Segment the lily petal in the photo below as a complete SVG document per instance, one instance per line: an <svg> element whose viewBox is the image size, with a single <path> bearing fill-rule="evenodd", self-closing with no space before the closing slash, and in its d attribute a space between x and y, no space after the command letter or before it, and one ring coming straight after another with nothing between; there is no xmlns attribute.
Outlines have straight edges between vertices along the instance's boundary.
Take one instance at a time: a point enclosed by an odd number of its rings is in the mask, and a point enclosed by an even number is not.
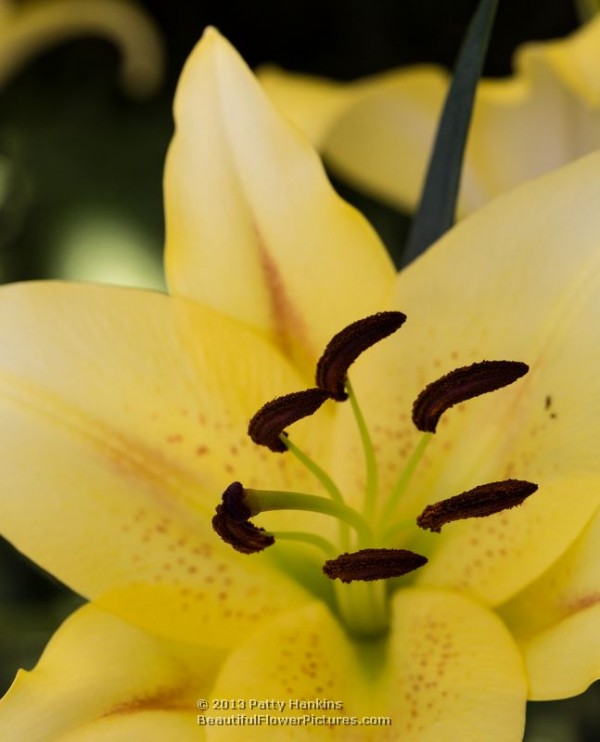
<svg viewBox="0 0 600 742"><path fill-rule="evenodd" d="M196 699L207 696L223 654L213 649L206 649L161 640L99 610L91 604L76 611L54 634L36 666L31 672L19 671L14 683L0 703L0 722L5 738L33 742L45 742L56 739L83 742L141 739L155 741L170 739L184 740L203 739L196 725Z"/></svg>
<svg viewBox="0 0 600 742"><path fill-rule="evenodd" d="M118 715L102 718L83 727L61 737L59 742L131 742L131 740L142 739L149 742L163 742L167 739L185 742L192 742L206 739L205 734L197 729L196 721L188 711L146 711L133 714Z"/></svg>
<svg viewBox="0 0 600 742"><path fill-rule="evenodd" d="M286 702L283 711L265 706L247 709L247 714L266 714L282 717L300 717L308 713L330 716L353 714L359 710L362 715L370 712L369 691L364 680L351 643L347 639L342 628L322 603L311 603L298 610L287 613L272 621L265 622L262 628L229 655L215 683L212 694L216 698L225 695L237 698L273 699ZM329 726L280 726L276 724L260 728L261 738L268 740L295 739L330 739L333 729ZM343 710L299 708L289 704L290 699L302 701L324 698L343 703ZM213 726L211 732L217 740L239 740L239 730L234 727ZM367 739L371 737L352 737L350 727L340 727L337 737L346 740Z"/></svg>
<svg viewBox="0 0 600 742"><path fill-rule="evenodd" d="M274 348L238 323L191 302L156 293L102 286L35 282L4 287L1 294L0 330L3 340L0 368L1 446L4 453L1 517L4 535L31 558L86 597L104 596L104 605L147 628L169 631L169 636L201 639L199 627L212 632L213 642L225 641L233 627L257 622L262 611L275 612L300 598L301 591L270 567L270 556L242 560L213 533L210 521L223 489L242 472L260 473L284 489L294 470L294 461L265 456L244 434L249 417L265 400L299 384L298 376ZM323 414L311 440L327 434L328 414ZM161 606L149 611L148 596L154 589ZM292 480L304 481L305 472L300 466ZM244 595L256 596L243 607ZM205 594L214 592L215 600L207 600Z"/></svg>
<svg viewBox="0 0 600 742"><path fill-rule="evenodd" d="M384 307L395 276L389 256L364 218L335 194L314 151L297 131L276 112L234 49L213 29L208 29L186 64L175 101L176 133L169 152L165 178L165 200L167 230L166 271L171 292L201 301L262 331L312 377L316 360L330 337L350 321Z"/></svg>
<svg viewBox="0 0 600 742"><path fill-rule="evenodd" d="M596 445L600 433L599 380L595 370L599 362L600 260L597 237L600 230L600 156L593 155L496 200L460 224L399 276L394 305L409 317L399 334L367 354L352 379L378 450L382 494L389 493L418 438L409 419L412 402L425 385L453 369L480 360L519 360L531 366L528 374L513 385L455 407L446 414L399 506L397 517L415 519L424 506L488 482L517 478L539 484L539 490L523 506L485 518L469 520L446 526L442 535L424 534L410 548L430 556L429 564L416 575L423 584L445 585L472 592L488 603L502 603L539 575L578 537L600 502L600 475ZM353 461L361 462L357 442L348 440L349 421L340 420L335 471L349 491L359 491L364 478ZM413 539L417 529L409 527L399 538Z"/></svg>
<svg viewBox="0 0 600 742"><path fill-rule="evenodd" d="M369 740L402 740L424 742L459 738L481 741L522 739L526 690L522 662L508 632L495 615L463 597L449 593L426 590L406 590L394 597L391 637L357 649L323 605L313 604L268 623L244 646L232 652L219 675L213 692L216 698L227 692L231 697L256 698L255 688L261 688L261 698L287 701L284 711L254 709L254 713L291 717L309 714L338 718L338 725L286 726L286 739L339 739L365 742ZM318 699L337 702L340 706L290 707L289 699L314 702ZM281 739L283 727L276 724L260 729L265 739ZM213 727L216 740L236 739L235 728ZM363 717L390 717L390 724L370 722ZM357 717L353 725L341 725L339 717Z"/></svg>
<svg viewBox="0 0 600 742"><path fill-rule="evenodd" d="M292 120L309 138L311 142L322 154L329 167L339 176L376 197L404 209L414 209L419 199L429 157L448 84L447 72L433 66L422 65L417 67L388 72L351 83L341 83L293 73L271 66L259 70L259 80L274 104Z"/></svg>
<svg viewBox="0 0 600 742"><path fill-rule="evenodd" d="M527 684L522 660L511 636L496 615L462 595L419 588L398 591L392 601L393 616L387 666L378 684L385 702L394 712L394 733L400 728L403 733L396 738L427 742L441 739L490 740L521 740L523 733ZM398 668L405 668L405 673L398 672Z"/></svg>
<svg viewBox="0 0 600 742"><path fill-rule="evenodd" d="M123 54L122 73L123 84L135 96L146 96L153 92L162 80L164 61L162 43L154 23L138 6L125 0L35 0L31 2L3 2L4 7L0 8L0 86L4 85L31 57L48 47L79 35L99 35L113 41Z"/></svg>
<svg viewBox="0 0 600 742"><path fill-rule="evenodd" d="M597 149L600 144L598 121L600 114L600 17L564 40L523 45L515 59L516 72L512 77L500 80L483 80L479 86L463 173L459 212L465 215L501 193ZM441 68L413 67L390 72L347 85L287 74L269 67L261 73L260 79L270 97L312 140L324 153L328 162L340 175L377 196L403 208L413 209L417 203L437 123L448 85L448 76Z"/></svg>
<svg viewBox="0 0 600 742"><path fill-rule="evenodd" d="M501 609L501 613L518 641L525 659L530 683L530 697L534 700L565 698L582 692L600 675L600 639L598 625L600 618L600 576L597 571L600 555L600 514L596 514L586 529L558 561L537 580Z"/></svg>

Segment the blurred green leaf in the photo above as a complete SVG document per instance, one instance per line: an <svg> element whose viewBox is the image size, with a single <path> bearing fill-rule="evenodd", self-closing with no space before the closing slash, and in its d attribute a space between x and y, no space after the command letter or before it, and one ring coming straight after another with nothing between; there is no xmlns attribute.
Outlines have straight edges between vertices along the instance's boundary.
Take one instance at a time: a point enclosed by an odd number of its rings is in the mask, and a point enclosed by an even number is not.
<svg viewBox="0 0 600 742"><path fill-rule="evenodd" d="M482 0L468 28L459 53L452 82L450 86L440 121L418 210L414 219L404 252L403 265L410 263L448 230L454 222L464 153L469 129L477 84L480 77L499 0Z"/></svg>

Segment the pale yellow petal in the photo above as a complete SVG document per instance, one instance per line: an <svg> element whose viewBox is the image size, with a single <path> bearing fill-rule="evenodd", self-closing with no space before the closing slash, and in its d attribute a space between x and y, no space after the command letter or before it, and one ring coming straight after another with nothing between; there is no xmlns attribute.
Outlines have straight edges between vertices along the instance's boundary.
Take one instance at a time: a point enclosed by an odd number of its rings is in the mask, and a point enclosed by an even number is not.
<svg viewBox="0 0 600 742"><path fill-rule="evenodd" d="M171 636L202 642L198 627L212 631L212 641L228 641L228 631L299 599L299 592L270 566L268 553L245 558L224 544L212 530L211 519L222 492L236 478L249 485L291 489L305 485L308 476L290 459L261 451L246 437L247 420L269 398L296 388L301 381L274 349L242 325L194 303L151 292L79 284L37 283L11 285L0 290L0 398L2 466L1 522L3 535L44 568L87 597L103 596L104 604L147 627L170 632ZM327 435L329 415L323 410L311 439L317 444Z"/></svg>
<svg viewBox="0 0 600 742"><path fill-rule="evenodd" d="M392 709L394 738L419 742L437 742L442 739L472 742L522 740L525 717L526 680L521 657L509 633L495 614L462 596L454 593L420 589L398 591L394 597L392 627L386 667L377 685L379 703Z"/></svg>
<svg viewBox="0 0 600 742"><path fill-rule="evenodd" d="M600 676L600 576L598 568L600 557L600 515L596 514L589 525L564 555L537 580L500 610L521 647L526 663L530 685L530 696L534 701L568 697L582 692Z"/></svg>
<svg viewBox="0 0 600 742"><path fill-rule="evenodd" d="M474 210L486 201L526 181L553 170L597 149L600 145L600 17L567 38L557 41L524 45L516 54L514 76L505 81L484 80L479 89L467 151L466 169L462 195L463 212Z"/></svg>
<svg viewBox="0 0 600 742"><path fill-rule="evenodd" d="M19 1L12 7L5 8L0 18L0 87L4 84L28 62L50 47L82 35L98 36L108 39L118 47L122 55L122 79L129 92L134 95L145 96L154 91L162 80L164 62L162 42L157 29L148 15L136 4L123 0L36 0L25 2Z"/></svg>
<svg viewBox="0 0 600 742"><path fill-rule="evenodd" d="M591 108L597 109L600 105L600 73L598 67L600 60L600 50L598 43L600 36L600 18L596 17L566 38L552 42L541 42L528 44L518 51L517 63L526 75L530 75L533 79L553 76L561 81L565 88Z"/></svg>
<svg viewBox="0 0 600 742"><path fill-rule="evenodd" d="M139 711L132 715L126 714L116 715L99 719L73 732L60 737L60 742L132 742L132 740L144 740L144 742L165 742L165 740L173 740L179 742L197 742L206 739L204 730L198 728L196 716L187 711Z"/></svg>
<svg viewBox="0 0 600 742"><path fill-rule="evenodd" d="M337 175L372 194L404 209L413 209L418 201L439 117L446 92L448 75L443 71L429 65L381 74L348 84L297 75L270 68L260 72L259 79L274 103L310 138L312 143L322 152L327 163Z"/></svg>
<svg viewBox="0 0 600 742"><path fill-rule="evenodd" d="M597 149L600 143L600 22L598 18L566 39L523 46L516 55L514 76L501 80L485 79L479 85L466 153L459 204L460 214L471 212L501 193ZM347 84L338 84L266 70L260 79L275 103L315 141L336 173L377 196L402 207L412 209L418 202L423 178L448 83L446 73L438 68L409 67ZM325 95L329 85L332 93Z"/></svg>
<svg viewBox="0 0 600 742"><path fill-rule="evenodd" d="M600 156L594 155L499 199L461 223L398 277L395 305L409 316L396 336L380 344L358 361L352 377L375 441L381 476L381 502L387 497L419 438L410 418L413 401L426 384L457 367L484 360L515 360L529 364L530 372L513 385L458 406L446 413L397 511L397 518L415 519L425 505L458 494L480 484L512 478L537 482L539 489L522 507L486 518L473 519L445 526L440 534L425 533L410 525L398 534L398 541L430 555L430 562L415 577L430 585L445 585L472 592L486 602L502 603L542 573L580 533L600 502L600 471L596 445L600 432L600 378L596 372L600 359L600 255L598 251L600 182ZM343 482L342 487L357 499L364 488L359 443L349 439L350 421L341 419L337 442L335 473Z"/></svg>
<svg viewBox="0 0 600 742"><path fill-rule="evenodd" d="M166 271L171 292L200 300L231 316L244 320L275 341L312 379L315 362L329 338L351 320L382 307L389 295L394 272L385 250L364 218L337 196L327 180L318 157L301 135L274 110L255 79L229 44L214 29L209 29L193 52L183 72L175 103L176 133L168 155L165 182L167 233Z"/></svg>
<svg viewBox="0 0 600 742"><path fill-rule="evenodd" d="M256 73L259 81L269 97L275 104L305 135L317 150L322 150L329 140L332 129L357 97L354 87L325 78L289 72L274 65L266 65L257 69Z"/></svg>
<svg viewBox="0 0 600 742"><path fill-rule="evenodd" d="M31 672L21 671L0 704L0 725L4 739L48 742L68 740L72 742L91 742L141 739L153 740L202 738L202 731L197 726L197 699L208 695L222 658L219 651L161 640L99 610L90 604L75 612L59 629L51 639L36 667Z"/></svg>
<svg viewBox="0 0 600 742"><path fill-rule="evenodd" d="M247 709L247 713L267 714L276 720L261 728L261 739L332 739L359 742L374 740L398 740L418 742L458 739L475 742L521 740L526 692L521 660L508 632L494 614L455 594L425 590L402 591L394 598L391 635L383 641L362 645L351 641L337 621L323 606L316 603L272 621L227 659L213 690L213 697L270 699L275 703ZM236 740L239 729L214 726L210 728L215 740ZM292 721L305 715L330 717L326 727L323 722L299 725Z"/></svg>
<svg viewBox="0 0 600 742"><path fill-rule="evenodd" d="M350 727L335 727L315 724L299 725L297 720L307 714L331 717L370 713L373 709L369 691L353 648L342 628L322 603L312 603L299 610L289 612L272 621L265 622L261 628L228 657L212 690L212 698L241 698L248 702L244 712L249 715L268 715L275 718L274 723L260 727L260 738L267 740L341 739L346 740L367 740L373 737L354 733ZM209 740L237 740L240 736L240 727L218 725L216 721L210 726ZM305 702L326 699L332 702L326 707L310 707ZM226 716L230 712L212 713L213 718ZM269 699L279 703L267 705ZM385 732L385 727L378 727L379 732ZM254 698L258 703L249 703Z"/></svg>

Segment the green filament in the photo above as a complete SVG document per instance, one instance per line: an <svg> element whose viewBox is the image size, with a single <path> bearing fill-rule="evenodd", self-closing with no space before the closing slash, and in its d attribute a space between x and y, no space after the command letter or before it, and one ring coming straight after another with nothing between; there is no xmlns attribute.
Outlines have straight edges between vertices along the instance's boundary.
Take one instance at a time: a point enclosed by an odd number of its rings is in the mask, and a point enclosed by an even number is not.
<svg viewBox="0 0 600 742"><path fill-rule="evenodd" d="M246 489L244 503L254 515L271 510L298 510L319 513L331 516L352 526L356 531L360 548L365 548L373 543L373 535L370 527L361 515L352 508L342 503L335 502L328 498L302 493Z"/></svg>
<svg viewBox="0 0 600 742"><path fill-rule="evenodd" d="M433 433L424 433L413 451L404 468L383 508L380 519L380 528L392 517L397 507L399 502L407 487L417 467L420 462L427 447L433 436Z"/></svg>
<svg viewBox="0 0 600 742"><path fill-rule="evenodd" d="M286 435L282 434L279 438L285 446L317 479L321 483L332 499L340 503L344 503L344 499L339 489L330 476L313 460L296 445Z"/></svg>
<svg viewBox="0 0 600 742"><path fill-rule="evenodd" d="M325 552L328 558L335 558L338 552L332 544L326 539L315 534L296 531L269 531L269 534L274 537L276 541L284 540L308 544L313 546Z"/></svg>
<svg viewBox="0 0 600 742"><path fill-rule="evenodd" d="M366 478L366 487L364 501L363 512L365 519L370 519L374 514L378 497L379 481L375 450L366 423L355 394L349 379L346 379L346 388L350 401L359 432L363 448L365 460Z"/></svg>

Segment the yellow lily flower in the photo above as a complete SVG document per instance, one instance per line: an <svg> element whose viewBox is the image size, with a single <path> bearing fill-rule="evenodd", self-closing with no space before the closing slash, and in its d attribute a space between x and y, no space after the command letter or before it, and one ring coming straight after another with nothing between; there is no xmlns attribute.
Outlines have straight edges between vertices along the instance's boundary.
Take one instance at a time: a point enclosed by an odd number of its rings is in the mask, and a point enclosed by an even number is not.
<svg viewBox="0 0 600 742"><path fill-rule="evenodd" d="M4 490L0 510L3 533L16 547L93 603L75 613L54 636L33 672L20 672L0 706L0 725L6 737L26 740L239 739L241 727L259 728L264 739L415 740L520 740L527 698L559 698L578 693L599 676L597 542L598 483L597 344L600 156L594 155L497 200L460 224L399 276L367 221L335 194L314 151L272 106L235 51L213 30L208 30L183 71L175 103L176 133L168 155L165 180L167 228L166 272L171 295L117 287L49 282L14 284L0 290L0 428ZM442 415L437 433L419 432L411 420L411 403L422 430L476 378L485 361L529 372L504 388L483 379L489 392ZM307 396L323 405L277 438L277 424ZM540 487L521 505L505 511L509 482ZM219 506L218 532L248 551L274 537L276 543L255 554L238 554L210 525ZM275 454L246 436L249 419L254 440L274 435ZM428 563L397 577L409 554ZM341 392L333 388L362 349Z"/></svg>
<svg viewBox="0 0 600 742"><path fill-rule="evenodd" d="M83 34L93 35L108 39L120 49L123 55L122 70L123 84L132 95L143 96L155 89L160 82L163 70L163 53L162 44L156 28L142 8L126 0L0 0L0 86L4 86L31 58L48 47Z"/></svg>
<svg viewBox="0 0 600 742"><path fill-rule="evenodd" d="M458 210L461 216L476 210L495 196L599 148L600 90L600 16L596 18L564 40L524 44L515 55L515 74L505 79L483 79L478 88L464 164ZM448 73L434 65L419 65L368 77L353 83L343 83L290 73L274 67L265 67L258 76L273 101L306 133L336 174L369 193L403 209L412 211L418 202L440 112L448 87Z"/></svg>

